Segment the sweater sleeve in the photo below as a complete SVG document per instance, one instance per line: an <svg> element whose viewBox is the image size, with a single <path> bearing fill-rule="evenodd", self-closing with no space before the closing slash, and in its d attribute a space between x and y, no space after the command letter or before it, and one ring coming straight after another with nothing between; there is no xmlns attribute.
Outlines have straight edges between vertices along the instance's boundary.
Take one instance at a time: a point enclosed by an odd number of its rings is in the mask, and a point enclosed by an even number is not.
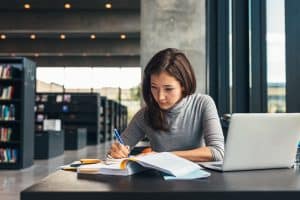
<svg viewBox="0 0 300 200"><path fill-rule="evenodd" d="M145 137L145 133L143 129L142 130L142 125L144 118L144 109L142 108L141 110L136 113L128 125L126 129L122 132L121 136L125 144L125 145L129 145L131 149L141 140Z"/></svg>
<svg viewBox="0 0 300 200"><path fill-rule="evenodd" d="M205 94L205 99L203 112L202 113L203 133L205 141L206 146L211 150L213 158L211 158L215 161L218 161L223 160L224 154L224 138L218 114L215 104L213 100L210 96L206 95Z"/></svg>

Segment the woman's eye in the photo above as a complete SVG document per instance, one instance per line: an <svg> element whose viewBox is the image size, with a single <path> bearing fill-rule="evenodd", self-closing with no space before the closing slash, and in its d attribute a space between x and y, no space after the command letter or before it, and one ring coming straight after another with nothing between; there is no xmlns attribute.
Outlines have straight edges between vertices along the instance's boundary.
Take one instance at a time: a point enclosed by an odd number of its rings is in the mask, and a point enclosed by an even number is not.
<svg viewBox="0 0 300 200"><path fill-rule="evenodd" d="M175 88L168 88L164 89L167 91L171 91Z"/></svg>

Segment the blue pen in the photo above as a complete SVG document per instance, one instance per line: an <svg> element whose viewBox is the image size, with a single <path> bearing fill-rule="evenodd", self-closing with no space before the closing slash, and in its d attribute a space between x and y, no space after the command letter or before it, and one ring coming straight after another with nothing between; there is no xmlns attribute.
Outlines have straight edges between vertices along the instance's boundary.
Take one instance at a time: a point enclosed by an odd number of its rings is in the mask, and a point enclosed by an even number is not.
<svg viewBox="0 0 300 200"><path fill-rule="evenodd" d="M124 141L122 139L117 129L114 129L114 134L115 136L119 142L119 143L124 145Z"/></svg>

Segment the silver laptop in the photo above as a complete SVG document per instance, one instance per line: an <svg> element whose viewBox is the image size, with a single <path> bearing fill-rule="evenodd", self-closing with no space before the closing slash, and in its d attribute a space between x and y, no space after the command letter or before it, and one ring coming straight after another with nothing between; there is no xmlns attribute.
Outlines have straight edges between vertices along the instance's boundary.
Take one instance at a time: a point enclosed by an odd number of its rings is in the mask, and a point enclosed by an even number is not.
<svg viewBox="0 0 300 200"><path fill-rule="evenodd" d="M282 113L278 114L272 113L248 113L246 114L233 114L230 120L226 144L225 145L225 151L223 163L213 162L206 162L200 163L201 166L212 169L223 171L250 170L258 169L279 168L288 168L293 167L296 157L298 143L300 140L300 113Z"/></svg>

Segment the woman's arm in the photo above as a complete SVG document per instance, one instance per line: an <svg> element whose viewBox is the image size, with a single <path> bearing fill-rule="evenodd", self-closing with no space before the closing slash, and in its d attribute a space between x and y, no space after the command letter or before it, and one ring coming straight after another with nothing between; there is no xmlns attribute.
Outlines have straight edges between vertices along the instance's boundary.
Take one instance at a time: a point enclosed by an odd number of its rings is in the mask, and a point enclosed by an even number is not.
<svg viewBox="0 0 300 200"><path fill-rule="evenodd" d="M189 160L198 162L203 161L216 161L223 160L224 152L224 138L218 114L216 107L212 98L206 95L205 96L205 100L203 103L204 108L200 111L201 115L202 130L201 130L205 144L204 146L189 150L177 151L172 152L181 157L185 158Z"/></svg>
<svg viewBox="0 0 300 200"><path fill-rule="evenodd" d="M201 147L194 149L190 150L180 151L173 151L174 154L183 158L196 162L200 162L211 161L213 157L210 148L206 147Z"/></svg>
<svg viewBox="0 0 300 200"><path fill-rule="evenodd" d="M132 148L141 140L145 137L145 133L143 125L144 123L144 108L143 108L137 112L132 119L125 130L122 132L121 137L126 145L130 146L130 148Z"/></svg>
<svg viewBox="0 0 300 200"><path fill-rule="evenodd" d="M121 137L124 142L124 145L120 144L117 142L113 143L110 148L108 153L114 158L121 158L128 157L129 153L130 153L130 149L134 148L134 147L140 140L144 138L145 134L140 124L142 123L143 119L143 111L142 109L138 112L137 112L130 122L127 128L122 132Z"/></svg>
<svg viewBox="0 0 300 200"><path fill-rule="evenodd" d="M217 109L213 100L210 96L206 95L205 107L202 113L203 117L202 123L204 140L205 141L205 145L211 152L212 158L211 156L211 161L219 161L223 160L224 154L224 137Z"/></svg>

